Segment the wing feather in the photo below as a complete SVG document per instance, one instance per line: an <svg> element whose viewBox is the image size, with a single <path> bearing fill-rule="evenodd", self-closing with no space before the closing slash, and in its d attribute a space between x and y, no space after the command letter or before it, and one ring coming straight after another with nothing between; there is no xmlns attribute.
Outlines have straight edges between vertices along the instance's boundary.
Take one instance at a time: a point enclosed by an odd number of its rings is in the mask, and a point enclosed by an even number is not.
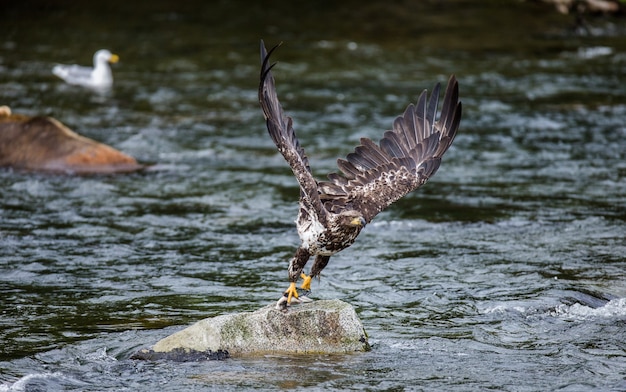
<svg viewBox="0 0 626 392"><path fill-rule="evenodd" d="M376 144L369 138L361 138L360 140L363 149L367 149L368 153L371 155L372 159L380 165L382 163L387 163L391 162L391 158L389 154L385 153L383 149Z"/></svg>
<svg viewBox="0 0 626 392"><path fill-rule="evenodd" d="M276 93L274 79L271 70L274 65L269 63L272 52L280 45L274 46L268 53L261 39L260 49L261 53L261 63L260 82L258 94L261 107L265 118L268 131L278 150L289 164L300 186L301 192L301 201L307 204L308 209L316 211L321 222L325 222L326 212L320 199L316 180L313 178L307 157L296 136L291 117L285 115Z"/></svg>
<svg viewBox="0 0 626 392"><path fill-rule="evenodd" d="M414 126L414 135L416 144L423 140L427 135L425 134L428 130L426 122L427 95L427 92L425 89L419 96L417 104L415 106L415 110L411 114L412 119Z"/></svg>
<svg viewBox="0 0 626 392"><path fill-rule="evenodd" d="M430 124L434 124L435 122L436 111L437 109L441 85L438 82L433 89L429 101L426 115L426 119Z"/></svg>
<svg viewBox="0 0 626 392"><path fill-rule="evenodd" d="M439 168L442 156L448 149L457 133L461 118L462 106L458 99L458 83L455 77L451 76L448 82L439 119L435 121L440 89L440 85L435 86L429 99L425 90L420 95L416 105L410 104L402 115L395 119L392 130L386 131L378 145L368 139L361 139L361 145L347 156L347 160L340 159L336 162L344 177L334 172L329 177L329 182L319 183L323 190L322 201L328 210L336 212L347 209L357 209L368 222L392 203L425 183Z"/></svg>
<svg viewBox="0 0 626 392"><path fill-rule="evenodd" d="M398 134L403 137L404 142L407 149L409 151L415 148L416 142L416 138L415 136L417 132L416 128L415 119L414 113L416 109L416 105L410 104L406 109L404 113L399 122L396 122L397 127Z"/></svg>
<svg viewBox="0 0 626 392"><path fill-rule="evenodd" d="M358 210L368 222L391 204L406 194L424 184L439 168L442 156L449 148L457 133L463 108L459 100L458 83L453 74L448 81L439 118L435 120L439 101L440 85L435 86L429 98L425 89L419 96L416 104L409 104L403 114L395 119L391 130L386 131L378 144L367 138L362 138L359 145L346 158L337 160L337 165L341 173L329 173L328 181L319 183L313 178L307 157L296 136L291 118L285 115L276 94L275 83L271 70L274 64L270 65L269 59L276 46L267 52L261 40L261 56L262 62L259 91L259 101L265 117L268 131L278 149L290 165L300 185L301 201L317 212L320 221L326 221L326 211L337 213L347 209Z"/></svg>
<svg viewBox="0 0 626 392"><path fill-rule="evenodd" d="M359 146L355 148L355 152L347 155L347 160L352 164L358 169L362 171L362 170L366 170L371 169L377 167L376 161L372 160L370 155L369 157L366 150L361 147L363 146Z"/></svg>
<svg viewBox="0 0 626 392"><path fill-rule="evenodd" d="M337 159L337 164L340 170L343 172L347 179L353 179L362 172L358 169L351 163L350 162L343 159Z"/></svg>
<svg viewBox="0 0 626 392"><path fill-rule="evenodd" d="M389 155L393 157L400 157L408 155L409 148L403 143L399 135L391 131L385 131L383 138L380 142L381 148Z"/></svg>

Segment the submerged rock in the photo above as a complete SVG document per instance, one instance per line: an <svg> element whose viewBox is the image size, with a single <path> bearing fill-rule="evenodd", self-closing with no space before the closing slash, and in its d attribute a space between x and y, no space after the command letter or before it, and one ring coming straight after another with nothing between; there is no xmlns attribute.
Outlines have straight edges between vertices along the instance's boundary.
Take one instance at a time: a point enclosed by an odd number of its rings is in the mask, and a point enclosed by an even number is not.
<svg viewBox="0 0 626 392"><path fill-rule="evenodd" d="M142 350L134 357L139 358L159 358L158 353L175 352L180 358L180 349L184 350L193 356L204 353L226 352L231 356L247 354L287 353L310 354L347 353L369 350L367 335L360 320L352 306L339 300L322 300L292 306L285 312L276 309L274 305L269 305L256 311L225 315L204 319L185 329L169 336L156 343L151 350Z"/></svg>
<svg viewBox="0 0 626 392"><path fill-rule="evenodd" d="M163 360L177 362L200 362L210 360L224 360L229 358L230 356L227 351L219 350L215 352L210 350L206 351L199 351L179 348L166 352L155 352L154 350L144 349L131 356L130 359L141 360L149 360L153 361L158 360Z"/></svg>
<svg viewBox="0 0 626 392"><path fill-rule="evenodd" d="M71 130L54 118L46 117L30 117L12 114L8 107L4 106L0 108L0 167L11 167L19 170L84 174L102 174L138 171L143 168L134 158L107 145L79 135Z"/></svg>

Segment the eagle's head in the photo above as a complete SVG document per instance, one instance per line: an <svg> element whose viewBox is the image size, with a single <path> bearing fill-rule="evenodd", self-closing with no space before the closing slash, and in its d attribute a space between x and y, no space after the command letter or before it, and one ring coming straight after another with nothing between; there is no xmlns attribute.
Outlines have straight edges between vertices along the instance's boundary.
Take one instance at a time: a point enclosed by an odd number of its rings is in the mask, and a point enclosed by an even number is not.
<svg viewBox="0 0 626 392"><path fill-rule="evenodd" d="M353 210L347 210L339 214L337 223L344 228L350 230L354 230L359 231L366 225L366 221L362 215L362 214L357 211Z"/></svg>

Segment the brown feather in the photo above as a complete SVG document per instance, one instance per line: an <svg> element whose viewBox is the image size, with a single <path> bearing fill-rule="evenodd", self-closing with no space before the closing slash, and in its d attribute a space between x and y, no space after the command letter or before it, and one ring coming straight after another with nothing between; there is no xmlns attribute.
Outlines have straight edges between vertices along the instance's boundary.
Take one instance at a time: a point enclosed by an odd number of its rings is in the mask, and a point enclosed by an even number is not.
<svg viewBox="0 0 626 392"><path fill-rule="evenodd" d="M460 123L462 107L458 99L458 84L454 76L450 76L443 101L440 118L436 120L437 107L439 102L440 84L435 86L429 98L425 89L419 96L416 104L409 104L404 112L393 121L391 130L386 131L378 144L367 138L360 139L360 144L343 159L337 159L337 165L341 173L328 173L328 181L318 182L313 178L307 157L296 136L291 118L285 115L277 96L269 58L276 46L268 54L261 40L261 54L262 62L259 91L259 101L265 117L269 134L279 150L291 167L301 188L300 209L297 221L298 233L302 240L302 244L290 262L289 277L293 283L297 280L310 256L317 256L311 274L318 275L328 262L331 255L351 245L359 234L364 222L369 222L392 203L425 183L439 168L442 155L447 151L455 137Z"/></svg>
<svg viewBox="0 0 626 392"><path fill-rule="evenodd" d="M445 111L437 122L435 119L438 97L431 96L428 100L426 91L421 94L416 105L409 104L404 113L393 121L393 129L385 132L378 146L371 141L361 140L361 145L355 148L354 152L347 155L347 160L338 159L338 166L345 175L348 182L340 180L337 174L329 179L337 187L342 189L341 200L331 204L337 209L337 203L345 202L347 208L359 208L368 222L377 214L397 200L425 183L438 169L441 157L449 147L458 129L461 113L461 104L458 100L458 84L453 75L449 80L444 101ZM432 92L440 92L440 86L436 85Z"/></svg>
<svg viewBox="0 0 626 392"><path fill-rule="evenodd" d="M290 165L294 174L299 182L302 196L301 202L305 203L308 209L316 212L321 223L326 221L326 212L320 199L317 188L317 183L311 173L308 159L295 134L291 117L286 116L278 99L275 88L275 82L271 70L274 65L269 65L270 56L278 46L273 47L268 53L265 48L263 41L261 41L261 59L262 63L258 95L260 104L265 118L268 131L279 151Z"/></svg>

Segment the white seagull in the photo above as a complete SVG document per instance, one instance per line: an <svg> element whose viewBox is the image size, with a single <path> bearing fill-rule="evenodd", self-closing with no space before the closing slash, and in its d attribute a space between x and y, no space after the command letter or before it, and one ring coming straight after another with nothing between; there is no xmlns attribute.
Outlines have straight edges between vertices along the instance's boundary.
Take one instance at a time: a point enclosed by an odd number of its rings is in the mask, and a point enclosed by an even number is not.
<svg viewBox="0 0 626 392"><path fill-rule="evenodd" d="M109 63L115 63L119 61L119 56L105 49L101 49L96 52L93 57L94 68L76 65L55 65L52 71L52 73L62 79L69 84L98 89L107 89L112 87L113 81L113 77Z"/></svg>

